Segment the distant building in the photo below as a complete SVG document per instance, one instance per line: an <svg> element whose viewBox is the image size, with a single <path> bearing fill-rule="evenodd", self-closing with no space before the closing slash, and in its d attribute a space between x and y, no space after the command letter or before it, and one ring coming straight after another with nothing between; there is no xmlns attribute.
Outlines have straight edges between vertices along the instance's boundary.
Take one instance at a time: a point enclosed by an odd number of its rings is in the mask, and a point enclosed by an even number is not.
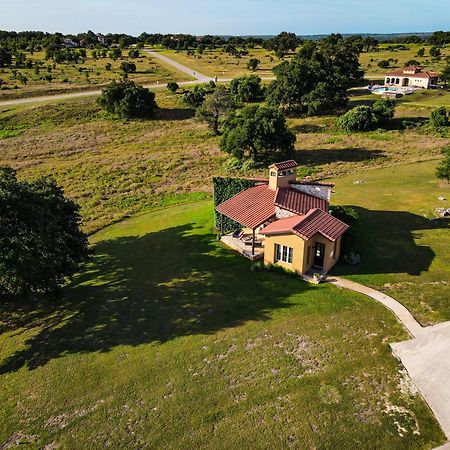
<svg viewBox="0 0 450 450"><path fill-rule="evenodd" d="M100 44L103 45L105 44L105 36L103 34L99 33L95 36L97 36L97 39Z"/></svg>
<svg viewBox="0 0 450 450"><path fill-rule="evenodd" d="M398 70L390 72L385 74L385 85L399 87L413 87L429 89L437 85L438 80L438 76L435 72L427 71L423 71L421 67L415 66L409 66Z"/></svg>
<svg viewBox="0 0 450 450"><path fill-rule="evenodd" d="M78 43L69 38L65 38L63 42L63 45L67 48L76 48L80 45Z"/></svg>

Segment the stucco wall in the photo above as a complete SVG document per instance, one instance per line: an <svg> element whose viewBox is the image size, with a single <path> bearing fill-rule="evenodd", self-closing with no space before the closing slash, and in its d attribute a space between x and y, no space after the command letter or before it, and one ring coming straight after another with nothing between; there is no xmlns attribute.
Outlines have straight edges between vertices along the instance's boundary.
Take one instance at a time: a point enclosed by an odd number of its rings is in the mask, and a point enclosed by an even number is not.
<svg viewBox="0 0 450 450"><path fill-rule="evenodd" d="M324 262L323 268L327 273L336 264L339 258L340 254L341 242L341 237L337 240L336 244L330 241L318 233L316 236L305 242L305 250L304 254L303 267L305 272L309 270L313 266L314 258L314 251L316 241L325 245L325 249ZM308 258L308 251L309 253L309 261Z"/></svg>
<svg viewBox="0 0 450 450"><path fill-rule="evenodd" d="M299 191L325 200L329 203L331 195L331 186L323 186L311 184L291 184L291 187Z"/></svg>
<svg viewBox="0 0 450 450"><path fill-rule="evenodd" d="M403 87L403 79L408 77L409 81L407 88L408 87L412 87L412 86L424 88L429 88L429 85L430 79L426 78L415 78L412 74L411 76L389 77L385 77L385 84L393 85L394 86ZM392 80L396 80L399 79L399 83L393 83ZM388 81L389 78L389 83Z"/></svg>
<svg viewBox="0 0 450 450"><path fill-rule="evenodd" d="M267 236L265 240L264 249L264 260L265 264L273 264L275 263L287 269L303 273L303 266L304 242L300 237L293 234L287 234L285 235L281 235ZM293 248L292 264L280 261L276 262L275 259L275 244L284 245Z"/></svg>

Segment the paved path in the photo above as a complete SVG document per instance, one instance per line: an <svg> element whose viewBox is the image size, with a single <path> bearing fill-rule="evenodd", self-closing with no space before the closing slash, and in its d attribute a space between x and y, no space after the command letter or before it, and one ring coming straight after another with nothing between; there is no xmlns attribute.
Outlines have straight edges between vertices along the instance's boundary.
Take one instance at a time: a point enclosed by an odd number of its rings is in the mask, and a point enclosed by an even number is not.
<svg viewBox="0 0 450 450"><path fill-rule="evenodd" d="M366 295L381 303L392 311L394 312L400 322L404 325L411 335L412 337L416 337L420 336L424 329L404 306L394 299L376 290L352 281L338 277L330 277L326 281L337 286L355 291Z"/></svg>
<svg viewBox="0 0 450 450"><path fill-rule="evenodd" d="M450 321L423 328L406 308L394 299L380 292L352 281L338 277L330 277L326 281L338 287L352 290L366 295L381 303L392 311L409 332L414 339L402 342L390 344L394 354L398 357L408 372L417 387L437 418L448 440L450 441ZM450 450L450 442L435 450Z"/></svg>
<svg viewBox="0 0 450 450"><path fill-rule="evenodd" d="M142 49L149 55L162 61L167 64L188 75L203 83L210 82L208 81L213 80L213 78L207 76L168 57L156 51L146 49Z"/></svg>

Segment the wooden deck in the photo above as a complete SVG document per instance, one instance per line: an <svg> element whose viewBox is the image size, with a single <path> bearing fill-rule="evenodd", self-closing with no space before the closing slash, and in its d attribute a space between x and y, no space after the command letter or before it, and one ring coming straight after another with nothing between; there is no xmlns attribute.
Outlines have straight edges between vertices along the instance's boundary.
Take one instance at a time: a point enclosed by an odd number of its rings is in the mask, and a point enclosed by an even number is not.
<svg viewBox="0 0 450 450"><path fill-rule="evenodd" d="M247 245L240 239L234 237L230 235L225 235L221 237L221 241L228 247L236 251L245 257L253 261L255 260L262 259L264 255L264 247L255 247L255 253L256 254L252 255L252 249L251 245Z"/></svg>

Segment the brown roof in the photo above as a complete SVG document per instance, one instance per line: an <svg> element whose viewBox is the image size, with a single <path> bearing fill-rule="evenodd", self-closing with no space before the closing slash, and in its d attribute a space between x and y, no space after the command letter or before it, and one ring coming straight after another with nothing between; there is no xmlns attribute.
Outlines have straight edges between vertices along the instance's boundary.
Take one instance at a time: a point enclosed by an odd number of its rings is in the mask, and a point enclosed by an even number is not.
<svg viewBox="0 0 450 450"><path fill-rule="evenodd" d="M290 233L296 234L304 240L308 240L318 233L322 234L326 238L333 242L345 233L349 226L326 212L319 209L313 209L303 216L296 215L291 217L278 220L270 224L261 230L260 234L266 235Z"/></svg>
<svg viewBox="0 0 450 450"><path fill-rule="evenodd" d="M412 74L408 74L404 72L407 71L411 71L415 70L411 67L404 67L404 68L394 71L386 73L385 76L400 76L404 77L404 76L420 78L433 78L438 76L438 74L434 72L422 71Z"/></svg>
<svg viewBox="0 0 450 450"><path fill-rule="evenodd" d="M273 165L269 166L270 168L273 167L277 168L279 170L283 170L297 167L299 165L293 160L289 160L287 161L271 164Z"/></svg>
<svg viewBox="0 0 450 450"><path fill-rule="evenodd" d="M328 211L328 202L323 199L304 193L292 188L278 188L275 200L275 205L283 209L285 209L293 213L301 215L306 214L310 210L314 208L319 208L325 211Z"/></svg>
<svg viewBox="0 0 450 450"><path fill-rule="evenodd" d="M267 185L259 185L241 192L217 206L216 211L228 217L246 227L255 228L262 224L275 215L275 204L274 206L275 191L270 189Z"/></svg>
<svg viewBox="0 0 450 450"><path fill-rule="evenodd" d="M295 226L293 228L294 233L307 240L314 236L315 234L319 233L328 239L333 242L345 233L344 232L350 227L348 225L326 212L319 209L315 209L308 212L304 218Z"/></svg>
<svg viewBox="0 0 450 450"><path fill-rule="evenodd" d="M289 182L290 184L307 185L320 186L333 187L336 185L333 183L322 182L316 181L309 181L303 180L299 181L297 180L293 180Z"/></svg>

